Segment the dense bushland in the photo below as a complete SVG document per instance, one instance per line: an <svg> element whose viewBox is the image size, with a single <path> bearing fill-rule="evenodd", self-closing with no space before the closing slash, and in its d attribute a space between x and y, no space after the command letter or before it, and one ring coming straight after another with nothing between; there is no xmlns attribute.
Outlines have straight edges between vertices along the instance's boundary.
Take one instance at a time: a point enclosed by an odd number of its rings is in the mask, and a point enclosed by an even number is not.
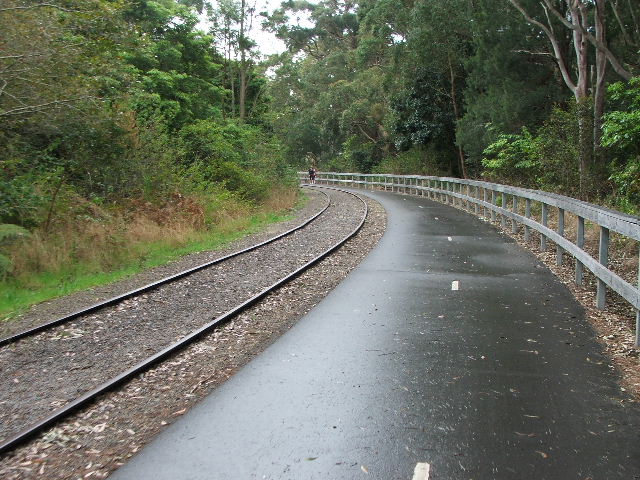
<svg viewBox="0 0 640 480"><path fill-rule="evenodd" d="M36 293L92 275L157 262L181 249L192 250L208 246L274 218L271 212L283 211L296 203L293 169L287 165L280 143L265 126L263 117L270 100L263 92L264 76L258 71L243 33L236 33L233 48L243 53L242 61L225 52L215 36L198 30L198 2L167 0L64 0L48 3L8 0L0 8L0 273L3 301L27 288ZM247 12L236 11L226 26L232 30Z"/></svg>
<svg viewBox="0 0 640 480"><path fill-rule="evenodd" d="M638 99L640 64L640 2L585 0L452 0L444 1L324 0L317 2L283 2L281 8L267 18L265 24L287 44L289 51L272 60L276 76L268 87L274 100L271 110L273 127L287 147L290 162L317 160L319 170L345 170L461 176L545 189L609 204L632 213L639 211ZM291 20L308 16L308 27Z"/></svg>

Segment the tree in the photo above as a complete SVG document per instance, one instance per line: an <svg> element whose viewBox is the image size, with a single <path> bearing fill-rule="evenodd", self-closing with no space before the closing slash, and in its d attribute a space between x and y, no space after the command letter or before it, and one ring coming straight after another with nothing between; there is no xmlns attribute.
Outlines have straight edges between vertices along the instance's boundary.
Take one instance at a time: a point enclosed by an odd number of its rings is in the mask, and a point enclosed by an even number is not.
<svg viewBox="0 0 640 480"><path fill-rule="evenodd" d="M472 6L468 0L455 0L446 3L434 2L418 2L413 9L413 21L409 35L408 48L410 52L409 65L421 65L422 67L414 67L407 72L410 76L417 79L422 76L416 73L422 68L422 75L425 68L431 71L434 91L430 97L438 97L442 100L446 99L446 103L438 102L433 104L450 111L446 112L433 111L428 122L432 122L435 118L442 128L447 130L447 136L457 153L457 173L465 179L467 176L464 151L461 145L455 146L455 125L463 116L462 91L467 74L464 64L470 53L471 42L470 19ZM418 100L414 98L414 103Z"/></svg>
<svg viewBox="0 0 640 480"><path fill-rule="evenodd" d="M600 145L600 129L604 110L605 92L605 79L607 63L611 65L615 72L626 80L631 79L632 73L623 66L619 58L609 49L606 32L606 4L604 0L595 0L591 3L584 0L543 0L540 5L545 18L539 19L525 8L520 0L509 0L512 5L521 13L528 23L540 29L548 39L551 46L552 53L566 86L572 93L578 106L580 173L581 192L584 196L590 181L589 177L593 159L593 151L598 152ZM574 55L574 71L571 70L567 50L563 44L561 34L558 29L563 27L571 32ZM589 44L595 49L595 58L596 78L592 85L593 97L593 106L589 104L590 62Z"/></svg>
<svg viewBox="0 0 640 480"><path fill-rule="evenodd" d="M484 149L495 141L500 133L511 134L518 133L524 125L534 129L540 126L551 111L554 104L564 102L566 96L558 83L555 64L546 51L546 40L538 35L532 35L529 26L521 20L521 16L508 3L501 0L475 0L472 7L467 9L469 34L467 53L462 59L464 84L461 88L461 95L464 106L463 116L457 121L456 136L457 143L465 150L467 165L472 175L479 175L482 171L481 161Z"/></svg>
<svg viewBox="0 0 640 480"><path fill-rule="evenodd" d="M211 32L222 41L226 59L228 80L232 96L231 103L231 114L236 115L236 99L237 101L237 115L243 121L248 115L247 108L250 87L254 74L255 64L253 58L256 54L254 41L248 36L252 29L256 11L255 6L248 5L247 0L223 0L218 4L218 8L211 11L209 15L209 19L212 25Z"/></svg>

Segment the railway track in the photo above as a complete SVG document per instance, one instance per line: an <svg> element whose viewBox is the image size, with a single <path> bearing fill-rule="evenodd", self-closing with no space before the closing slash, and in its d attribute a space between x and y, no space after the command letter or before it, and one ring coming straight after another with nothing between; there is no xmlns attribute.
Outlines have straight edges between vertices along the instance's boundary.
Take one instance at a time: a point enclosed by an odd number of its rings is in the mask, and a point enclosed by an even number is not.
<svg viewBox="0 0 640 480"><path fill-rule="evenodd" d="M302 226L272 239L213 262L200 266L73 314L3 340L0 357L3 373L3 386L0 390L0 453L6 452L110 390L161 361L236 315L327 256L359 231L367 215L366 203L357 195L337 189L323 188L334 199Z"/></svg>

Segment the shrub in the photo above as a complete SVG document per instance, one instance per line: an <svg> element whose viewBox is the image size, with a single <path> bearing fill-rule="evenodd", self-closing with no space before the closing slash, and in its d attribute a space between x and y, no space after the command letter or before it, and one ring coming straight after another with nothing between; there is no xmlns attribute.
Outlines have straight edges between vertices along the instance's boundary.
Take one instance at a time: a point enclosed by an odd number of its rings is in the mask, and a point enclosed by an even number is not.
<svg viewBox="0 0 640 480"><path fill-rule="evenodd" d="M444 157L442 152L432 146L417 146L408 150L401 152L396 155L390 155L386 157L373 169L373 173L411 174L428 175L450 175L440 166L443 163Z"/></svg>
<svg viewBox="0 0 640 480"><path fill-rule="evenodd" d="M567 111L555 108L550 116L535 134L524 127L520 134L498 134L497 139L485 149L482 161L484 169L483 175L495 182L559 192L573 197L579 192L577 115L574 108Z"/></svg>

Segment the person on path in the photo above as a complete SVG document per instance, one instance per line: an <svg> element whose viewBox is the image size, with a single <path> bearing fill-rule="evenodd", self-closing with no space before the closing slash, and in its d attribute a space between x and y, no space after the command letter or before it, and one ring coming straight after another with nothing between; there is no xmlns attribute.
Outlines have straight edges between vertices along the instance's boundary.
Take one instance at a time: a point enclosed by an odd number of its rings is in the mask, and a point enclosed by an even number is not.
<svg viewBox="0 0 640 480"><path fill-rule="evenodd" d="M309 179L311 184L315 184L316 172L315 168L312 166L311 166L308 172L309 174Z"/></svg>

